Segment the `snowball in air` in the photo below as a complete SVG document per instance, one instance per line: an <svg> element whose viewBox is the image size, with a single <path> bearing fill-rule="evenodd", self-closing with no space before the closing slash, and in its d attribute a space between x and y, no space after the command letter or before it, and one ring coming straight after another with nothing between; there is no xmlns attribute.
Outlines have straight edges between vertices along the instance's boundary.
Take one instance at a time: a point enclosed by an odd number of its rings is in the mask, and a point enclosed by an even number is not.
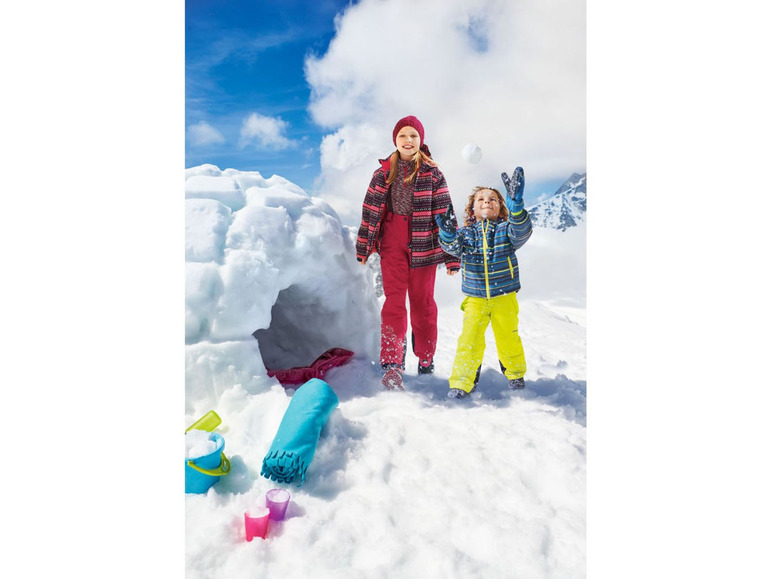
<svg viewBox="0 0 772 579"><path fill-rule="evenodd" d="M482 153L481 149L477 144L469 144L465 145L462 151L462 156L466 162L474 164L478 163L482 157Z"/></svg>

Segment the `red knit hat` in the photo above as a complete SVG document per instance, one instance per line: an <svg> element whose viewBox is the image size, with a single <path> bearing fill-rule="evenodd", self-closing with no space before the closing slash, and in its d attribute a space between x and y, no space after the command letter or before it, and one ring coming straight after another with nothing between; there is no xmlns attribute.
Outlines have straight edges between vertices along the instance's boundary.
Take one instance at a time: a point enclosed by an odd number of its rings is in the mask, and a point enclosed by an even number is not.
<svg viewBox="0 0 772 579"><path fill-rule="evenodd" d="M424 143L424 128L419 119L411 115L412 116L407 116L399 120L396 124L393 131L393 141L396 146L396 136L402 127L409 126L416 129L420 137L421 141L420 149L429 156L431 157L428 146Z"/></svg>

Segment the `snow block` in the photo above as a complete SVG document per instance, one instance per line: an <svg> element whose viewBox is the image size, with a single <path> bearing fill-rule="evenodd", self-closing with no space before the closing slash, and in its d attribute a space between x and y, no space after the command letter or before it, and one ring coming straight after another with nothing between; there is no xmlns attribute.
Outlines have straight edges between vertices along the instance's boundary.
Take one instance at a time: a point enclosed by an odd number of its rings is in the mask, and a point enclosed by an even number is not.
<svg viewBox="0 0 772 579"><path fill-rule="evenodd" d="M187 199L185 206L185 249L187 262L214 262L219 264L223 262L226 235L230 226L232 210L215 199Z"/></svg>
<svg viewBox="0 0 772 579"><path fill-rule="evenodd" d="M187 199L205 198L214 199L228 207L233 211L237 211L246 205L246 200L243 191L234 178L225 176L194 175L188 178L185 183L185 193Z"/></svg>

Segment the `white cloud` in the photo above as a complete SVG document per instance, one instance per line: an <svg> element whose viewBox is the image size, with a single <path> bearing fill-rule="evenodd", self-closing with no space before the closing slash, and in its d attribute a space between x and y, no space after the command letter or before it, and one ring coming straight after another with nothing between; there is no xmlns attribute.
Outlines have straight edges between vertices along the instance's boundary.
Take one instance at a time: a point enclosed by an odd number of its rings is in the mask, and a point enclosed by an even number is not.
<svg viewBox="0 0 772 579"><path fill-rule="evenodd" d="M283 150L293 146L293 142L284 135L290 124L278 117L272 117L261 115L257 113L253 113L243 121L241 132L241 145L254 144L261 148L275 150Z"/></svg>
<svg viewBox="0 0 772 579"><path fill-rule="evenodd" d="M460 204L475 184L500 185L500 173L521 164L526 172L526 198L529 183L560 179L585 170L585 3L581 0L557 0L547 3L536 0L471 0L462 3L439 0L363 0L349 7L337 20L337 32L325 55L306 60L306 77L312 88L310 112L316 122L332 130L321 145L321 174L316 192L330 202L342 216L360 210L364 192L378 159L393 151L391 132L397 119L413 113L424 123L427 143L447 178L455 204ZM470 165L460 155L467 142L479 144L484 155L480 164Z"/></svg>
<svg viewBox="0 0 772 579"><path fill-rule="evenodd" d="M201 120L199 123L188 126L188 138L192 146L199 146L224 143L225 139L221 132L211 125Z"/></svg>
<svg viewBox="0 0 772 579"><path fill-rule="evenodd" d="M351 224L356 223L361 215L361 204L373 172L377 167L377 159L384 157L390 152L389 148L392 144L390 133L386 135L368 123L348 124L337 131L324 137L320 147L320 162L322 169L321 175L317 180L315 188L322 192L320 196L324 197L336 210L345 222Z"/></svg>

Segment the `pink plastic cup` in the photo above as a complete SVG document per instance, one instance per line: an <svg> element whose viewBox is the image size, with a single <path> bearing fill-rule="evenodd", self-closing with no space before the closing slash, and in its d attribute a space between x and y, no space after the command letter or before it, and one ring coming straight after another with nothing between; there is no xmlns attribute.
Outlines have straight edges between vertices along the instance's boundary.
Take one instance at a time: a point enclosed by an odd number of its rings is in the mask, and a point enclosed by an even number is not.
<svg viewBox="0 0 772 579"><path fill-rule="evenodd" d="M244 514L245 529L246 535L246 540L251 542L254 537L259 537L265 539L268 527L270 511L265 507L257 507Z"/></svg>
<svg viewBox="0 0 772 579"><path fill-rule="evenodd" d="M283 520L290 500L290 493L283 489L270 489L266 494L265 503L270 512L270 520Z"/></svg>

